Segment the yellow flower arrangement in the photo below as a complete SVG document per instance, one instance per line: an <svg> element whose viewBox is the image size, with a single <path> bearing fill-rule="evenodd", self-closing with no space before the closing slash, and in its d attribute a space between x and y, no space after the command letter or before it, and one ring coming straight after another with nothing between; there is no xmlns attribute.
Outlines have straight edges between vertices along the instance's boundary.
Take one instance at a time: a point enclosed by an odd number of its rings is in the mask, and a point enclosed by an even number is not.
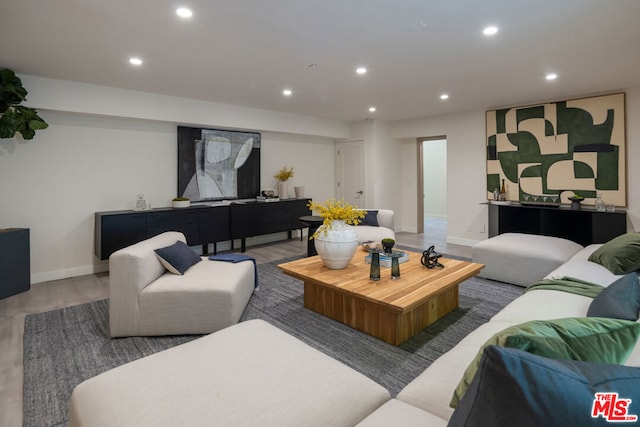
<svg viewBox="0 0 640 427"><path fill-rule="evenodd" d="M359 224L361 219L365 217L365 210L359 209L351 205L343 200L339 201L335 199L328 199L325 203L321 203L310 201L307 205L311 210L317 212L323 219L323 224L310 238L316 238L321 231L326 233L326 230L331 229L332 221L341 220L348 224L355 225Z"/></svg>
<svg viewBox="0 0 640 427"><path fill-rule="evenodd" d="M276 174L273 176L279 181L286 181L294 176L294 168L293 166L288 168L284 167Z"/></svg>

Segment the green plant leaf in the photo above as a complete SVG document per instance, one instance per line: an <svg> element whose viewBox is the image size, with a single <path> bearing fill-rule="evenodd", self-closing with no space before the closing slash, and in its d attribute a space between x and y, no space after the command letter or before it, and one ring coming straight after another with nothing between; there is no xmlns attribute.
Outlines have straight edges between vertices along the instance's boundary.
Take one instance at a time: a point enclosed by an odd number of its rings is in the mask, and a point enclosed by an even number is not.
<svg viewBox="0 0 640 427"><path fill-rule="evenodd" d="M35 135L36 130L46 129L49 125L37 114L37 110L29 107L19 105L22 101L26 100L27 91L25 90L19 77L17 77L13 71L5 68L0 71L0 138L13 138L17 132L21 133L24 139L32 139Z"/></svg>

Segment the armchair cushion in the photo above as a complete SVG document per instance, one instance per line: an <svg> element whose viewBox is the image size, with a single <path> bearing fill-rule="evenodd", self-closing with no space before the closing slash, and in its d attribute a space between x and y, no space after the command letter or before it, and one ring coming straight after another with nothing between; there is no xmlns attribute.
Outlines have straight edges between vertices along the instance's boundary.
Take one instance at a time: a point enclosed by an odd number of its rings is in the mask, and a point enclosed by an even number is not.
<svg viewBox="0 0 640 427"><path fill-rule="evenodd" d="M165 267L169 271L174 274L183 275L189 268L202 260L201 258L182 241L178 240L177 242L169 246L157 249L155 251L160 261Z"/></svg>
<svg viewBox="0 0 640 427"><path fill-rule="evenodd" d="M362 220L358 225L361 226L365 226L365 225L378 227L379 225L377 217L378 213L378 210L365 210L365 216Z"/></svg>

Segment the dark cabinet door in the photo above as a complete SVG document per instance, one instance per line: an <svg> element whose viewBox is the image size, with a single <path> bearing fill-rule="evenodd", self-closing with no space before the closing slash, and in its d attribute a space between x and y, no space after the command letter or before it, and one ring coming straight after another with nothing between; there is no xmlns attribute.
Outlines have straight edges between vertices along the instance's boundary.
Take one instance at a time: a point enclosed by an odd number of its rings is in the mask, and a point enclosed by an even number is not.
<svg viewBox="0 0 640 427"><path fill-rule="evenodd" d="M199 210L198 214L199 241L196 244L204 244L223 241L230 240L230 210L228 206L218 206Z"/></svg>
<svg viewBox="0 0 640 427"><path fill-rule="evenodd" d="M261 203L258 207L258 235L267 234L290 230L290 214L289 203L282 202L280 203Z"/></svg>
<svg viewBox="0 0 640 427"><path fill-rule="evenodd" d="M230 204L230 213L231 217L230 221L231 227L231 239L239 239L258 235L258 207L257 203L251 203L241 204Z"/></svg>
<svg viewBox="0 0 640 427"><path fill-rule="evenodd" d="M146 238L146 217L144 213L130 212L132 213L122 213L106 214L96 213L95 218L95 253L98 258L105 261L113 252L136 243Z"/></svg>
<svg viewBox="0 0 640 427"><path fill-rule="evenodd" d="M591 209L573 210L558 207L507 205L489 205L489 237L504 233L515 232L544 235L569 239L584 246L594 243L603 243L627 232L626 212L622 211L608 212L602 212Z"/></svg>
<svg viewBox="0 0 640 427"><path fill-rule="evenodd" d="M0 230L0 298L4 298L10 296L26 291L30 289L30 233L29 229L21 228Z"/></svg>
<svg viewBox="0 0 640 427"><path fill-rule="evenodd" d="M194 245L198 244L198 214L196 209L187 209L183 210L175 209L170 210L153 212L155 211L147 212L146 239L164 232L171 231L175 231L182 232L185 236L188 245Z"/></svg>
<svg viewBox="0 0 640 427"><path fill-rule="evenodd" d="M291 229L296 229L305 228L309 226L299 221L299 218L303 216L309 216L313 214L307 205L311 199L298 199L292 202L290 214L291 216Z"/></svg>

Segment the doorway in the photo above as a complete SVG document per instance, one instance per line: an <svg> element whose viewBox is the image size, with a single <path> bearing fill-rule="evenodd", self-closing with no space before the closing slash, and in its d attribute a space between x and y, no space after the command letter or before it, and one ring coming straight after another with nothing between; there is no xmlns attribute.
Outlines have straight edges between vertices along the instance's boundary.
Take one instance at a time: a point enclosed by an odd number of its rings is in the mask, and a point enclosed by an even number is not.
<svg viewBox="0 0 640 427"><path fill-rule="evenodd" d="M417 229L418 233L422 233L432 241L446 242L447 230L447 143L445 135L434 137L425 137L417 139L418 151L418 190Z"/></svg>

